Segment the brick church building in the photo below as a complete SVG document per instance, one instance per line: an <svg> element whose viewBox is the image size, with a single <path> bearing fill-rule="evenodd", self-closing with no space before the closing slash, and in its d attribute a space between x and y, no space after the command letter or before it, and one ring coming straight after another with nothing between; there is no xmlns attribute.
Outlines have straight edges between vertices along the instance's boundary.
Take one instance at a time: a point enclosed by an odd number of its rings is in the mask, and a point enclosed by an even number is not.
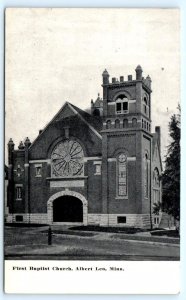
<svg viewBox="0 0 186 300"><path fill-rule="evenodd" d="M151 79L148 75L146 78L142 77L142 68L137 66L135 80L129 74L127 80L122 76L118 79L109 80L109 74L106 69L102 74L103 100L99 95L95 101L91 100L91 112L87 113L67 101L44 129L40 131L36 139L31 143L28 137L15 150L12 138L8 144L8 172L7 211L6 218L7 222L51 224L73 224L109 226L127 226L147 228L152 224L158 226L161 217L153 214L153 205L161 200L161 184L159 177L162 171L160 144L160 127L155 127L155 133L151 133Z"/></svg>

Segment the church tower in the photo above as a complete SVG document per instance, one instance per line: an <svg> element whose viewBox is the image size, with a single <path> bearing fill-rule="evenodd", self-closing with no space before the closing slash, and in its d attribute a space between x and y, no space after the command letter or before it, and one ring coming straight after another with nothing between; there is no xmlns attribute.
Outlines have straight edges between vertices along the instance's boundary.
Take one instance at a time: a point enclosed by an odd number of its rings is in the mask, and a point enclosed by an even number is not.
<svg viewBox="0 0 186 300"><path fill-rule="evenodd" d="M120 225L145 227L149 227L151 222L151 158L152 154L151 113L151 79L148 75L146 78L142 77L143 70L139 64L135 69L136 77L134 80L130 74L126 80L123 75L118 79L114 77L110 83L109 78L109 74L106 69L102 74L103 80L102 86L103 88L103 118L102 143L102 219L102 225L109 226Z"/></svg>

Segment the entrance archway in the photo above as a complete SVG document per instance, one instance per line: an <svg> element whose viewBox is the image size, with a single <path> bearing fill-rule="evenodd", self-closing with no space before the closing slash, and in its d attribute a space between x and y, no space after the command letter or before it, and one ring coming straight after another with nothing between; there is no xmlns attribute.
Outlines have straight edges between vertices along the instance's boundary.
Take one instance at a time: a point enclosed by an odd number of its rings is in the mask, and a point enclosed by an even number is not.
<svg viewBox="0 0 186 300"><path fill-rule="evenodd" d="M73 196L66 195L58 198L54 200L53 205L53 222L83 222L83 205L82 201L77 198Z"/></svg>
<svg viewBox="0 0 186 300"><path fill-rule="evenodd" d="M86 198L81 194L77 192L73 191L65 190L66 191L61 191L56 193L50 197L47 203L48 224L66 224L75 224L75 223L87 225L88 219L87 221L88 213L88 207Z"/></svg>

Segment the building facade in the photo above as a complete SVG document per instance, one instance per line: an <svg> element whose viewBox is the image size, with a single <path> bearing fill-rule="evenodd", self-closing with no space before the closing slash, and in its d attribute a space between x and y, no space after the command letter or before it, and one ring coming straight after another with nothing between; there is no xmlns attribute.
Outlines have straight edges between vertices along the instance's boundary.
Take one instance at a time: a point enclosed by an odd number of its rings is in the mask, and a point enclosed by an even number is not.
<svg viewBox="0 0 186 300"><path fill-rule="evenodd" d="M91 100L91 110L90 114L67 102L40 133L32 144L28 138L19 144L18 149L14 149L14 143L11 138L8 144L8 198L7 203L8 209L7 222L17 222L51 224L74 224L109 226L127 226L147 228L153 225L158 226L160 216L153 216L153 204L161 201L161 188L160 175L162 171L160 143L160 127L156 127L155 133L151 133L151 80L149 76L142 78L142 68L137 66L135 80L129 74L126 81L122 75L119 80L115 78L110 82L107 70L102 73L103 100L98 94L96 101Z"/></svg>

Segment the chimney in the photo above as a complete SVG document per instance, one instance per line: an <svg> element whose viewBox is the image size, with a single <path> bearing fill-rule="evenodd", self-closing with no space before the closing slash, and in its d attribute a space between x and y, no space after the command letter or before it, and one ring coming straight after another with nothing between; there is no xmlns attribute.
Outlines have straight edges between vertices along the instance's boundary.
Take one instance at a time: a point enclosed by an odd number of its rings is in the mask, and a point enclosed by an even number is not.
<svg viewBox="0 0 186 300"><path fill-rule="evenodd" d="M156 126L155 129L156 134L157 132L159 143L160 151L161 153L161 130L160 126Z"/></svg>

